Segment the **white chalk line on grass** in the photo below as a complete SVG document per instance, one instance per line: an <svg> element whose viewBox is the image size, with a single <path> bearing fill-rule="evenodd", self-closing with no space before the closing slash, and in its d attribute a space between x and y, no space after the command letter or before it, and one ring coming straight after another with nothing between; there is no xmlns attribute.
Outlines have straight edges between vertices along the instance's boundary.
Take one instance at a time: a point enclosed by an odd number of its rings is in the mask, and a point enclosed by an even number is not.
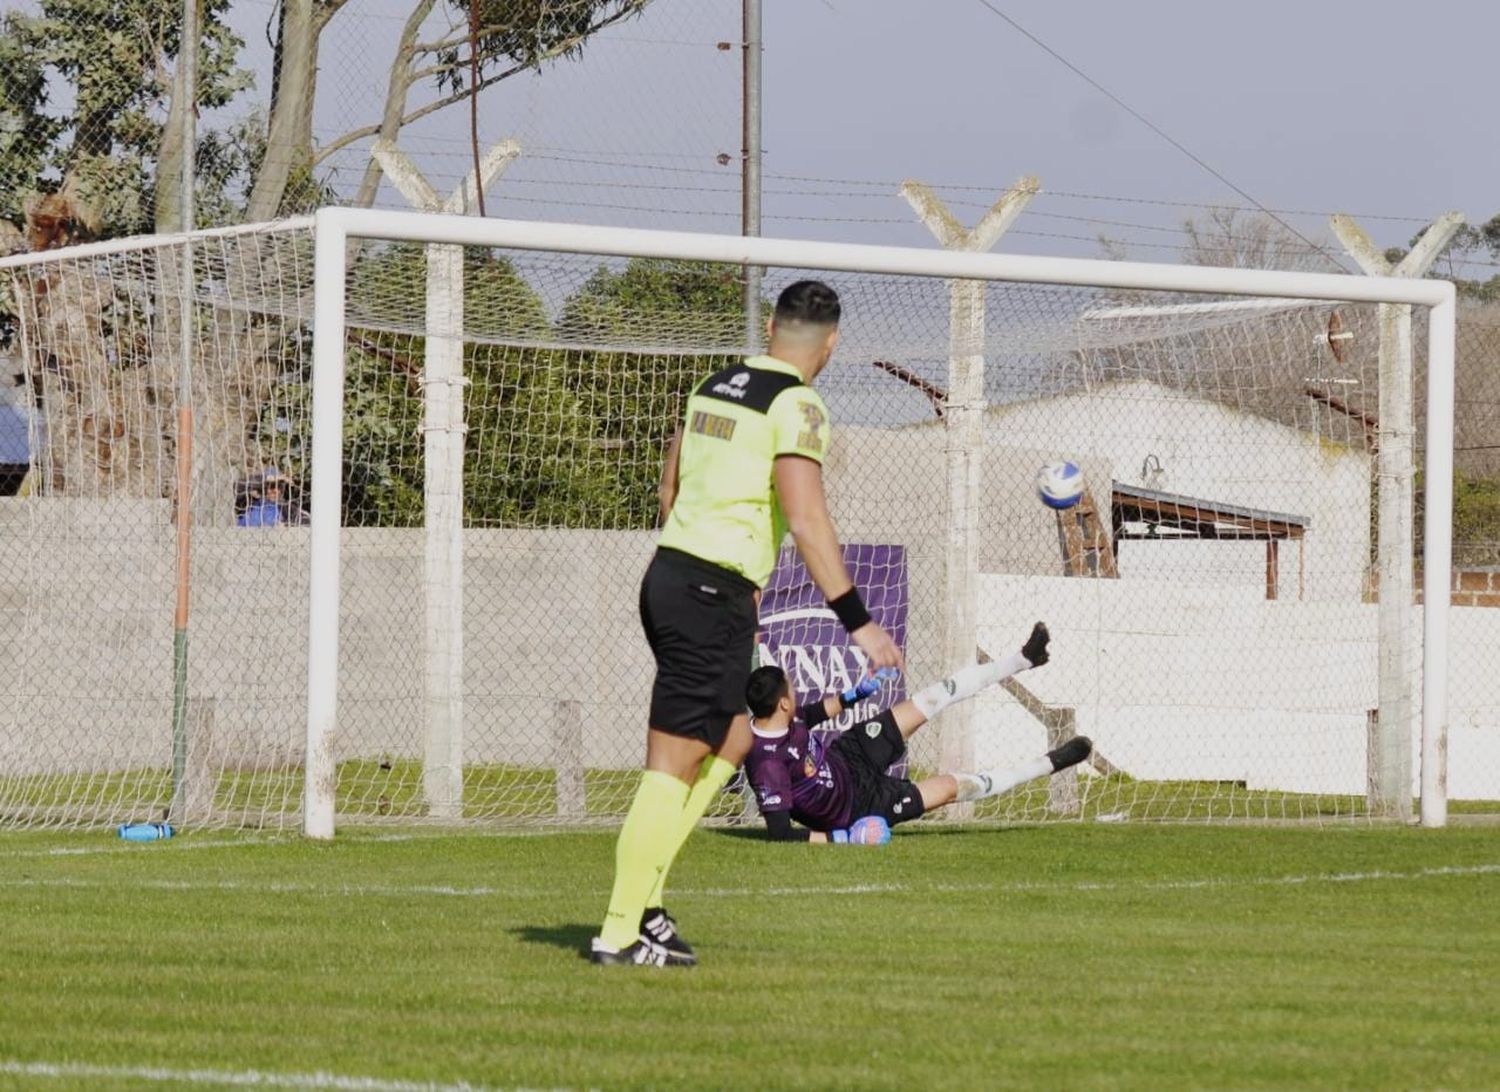
<svg viewBox="0 0 1500 1092"><path fill-rule="evenodd" d="M302 836L294 832L271 835L243 835L214 839L194 836L165 843L132 844L115 841L111 844L78 846L60 846L32 849L0 850L0 859L64 857L142 853L163 850L173 853L191 850L199 850L303 844ZM549 836L564 832L541 829L519 829L503 831L457 831L402 833L374 833L354 832L340 836L344 844L352 845L420 842L462 837L468 838L517 839ZM115 838L114 834L106 834L102 837Z"/></svg>
<svg viewBox="0 0 1500 1092"><path fill-rule="evenodd" d="M26 877L0 880L0 888L43 887L47 888L132 890L248 892L252 893L301 894L329 897L451 897L470 898L500 896L533 897L556 897L557 891L523 891L492 887L459 887L443 885L328 885L275 881L202 881L123 878Z"/></svg>
<svg viewBox="0 0 1500 1092"><path fill-rule="evenodd" d="M819 896L898 893L1036 893L1055 892L1078 893L1138 890L1195 890L1252 886L1295 886L1322 883L1349 883L1383 881L1406 881L1445 877L1500 874L1500 863L1471 866L1449 866L1401 872L1380 870L1363 872L1234 878L1210 878L1163 881L1117 881L1041 882L937 884L917 886L896 883L817 888L793 887L757 889L674 889L674 894L707 897L746 897L765 894Z"/></svg>
<svg viewBox="0 0 1500 1092"><path fill-rule="evenodd" d="M675 896L708 898L819 897L895 894L1005 893L1078 893L1140 891L1184 891L1255 887L1282 887L1373 882L1405 882L1468 876L1500 875L1500 863L1465 866L1446 866L1407 871L1376 870L1357 872L1230 878L1223 877L1173 880L1100 881L931 884L879 883L841 885L674 889ZM0 877L0 888L92 889L287 894L333 897L556 899L559 890L429 884L329 885L276 881L205 881L108 877L95 879L71 877ZM605 893L603 888L573 893Z"/></svg>
<svg viewBox="0 0 1500 1092"><path fill-rule="evenodd" d="M188 840L179 842L138 844L118 842L114 844L86 846L58 846L46 848L0 851L0 859L25 858L46 858L149 853L154 848L168 848L173 853L195 850L253 847L290 844L295 836L288 835L284 837L260 838L239 837L215 840Z"/></svg>
<svg viewBox="0 0 1500 1092"><path fill-rule="evenodd" d="M124 1079L156 1083L245 1087L337 1090L341 1092L484 1092L484 1087L461 1082L456 1084L345 1076L323 1072L303 1073L271 1073L254 1070L232 1071L209 1069L178 1069L150 1066L106 1066L72 1063L0 1061L0 1074L43 1079Z"/></svg>
<svg viewBox="0 0 1500 1092"><path fill-rule="evenodd" d="M1408 871L1373 870L1357 872L1233 878L1222 877L1164 881L1077 882L1070 884L1016 884L1007 889L1017 891L1062 889L1082 893L1098 891L1112 892L1132 890L1194 890L1256 886L1299 886L1304 885L1419 880L1436 878L1500 874L1500 864L1483 864L1471 866L1446 866Z"/></svg>

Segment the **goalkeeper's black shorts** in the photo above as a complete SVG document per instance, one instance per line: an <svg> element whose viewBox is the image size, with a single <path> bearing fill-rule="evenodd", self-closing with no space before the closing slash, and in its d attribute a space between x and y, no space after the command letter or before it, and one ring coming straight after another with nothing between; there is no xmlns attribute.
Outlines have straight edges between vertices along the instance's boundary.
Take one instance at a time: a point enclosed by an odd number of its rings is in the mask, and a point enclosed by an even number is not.
<svg viewBox="0 0 1500 1092"><path fill-rule="evenodd" d="M924 812L923 800L915 784L907 779L891 776L887 770L906 754L906 744L897 725L893 711L887 708L873 719L859 722L841 734L830 746L842 756L854 785L850 821L872 815L883 817L891 826L920 818Z"/></svg>
<svg viewBox="0 0 1500 1092"><path fill-rule="evenodd" d="M658 665L650 703L650 726L675 735L703 740L715 748L723 741L732 718L746 709L745 689L751 667L757 623L753 583L738 574L677 550L659 548L646 572L640 591L640 619Z"/></svg>

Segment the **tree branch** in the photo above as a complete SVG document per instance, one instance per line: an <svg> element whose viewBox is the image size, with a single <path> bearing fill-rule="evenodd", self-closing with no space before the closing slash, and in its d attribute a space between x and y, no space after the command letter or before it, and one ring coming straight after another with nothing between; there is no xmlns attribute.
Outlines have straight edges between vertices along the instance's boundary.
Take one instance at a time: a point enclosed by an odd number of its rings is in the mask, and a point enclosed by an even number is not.
<svg viewBox="0 0 1500 1092"><path fill-rule="evenodd" d="M404 126L446 107L463 101L472 95L508 78L535 66L528 64L518 64L482 81L471 89L464 89L411 112L403 117L401 123Z"/></svg>
<svg viewBox="0 0 1500 1092"><path fill-rule="evenodd" d="M373 124L349 132L329 144L323 146L313 155L311 163L315 166L337 151L361 139L378 134L382 127L378 124Z"/></svg>
<svg viewBox="0 0 1500 1092"><path fill-rule="evenodd" d="M438 41L418 43L413 46L413 54L439 52L449 49L454 49L466 42L468 38L467 30L460 32L455 26L453 35ZM481 36L513 28L502 24L495 24L481 28Z"/></svg>
<svg viewBox="0 0 1500 1092"><path fill-rule="evenodd" d="M330 143L319 148L312 158L313 165L320 163L330 155L359 140L380 134L383 124L372 124L350 131ZM409 113L402 114L396 126L397 130L410 123L448 106L462 101L473 92L464 89ZM475 90L482 90L525 69L526 65L517 65L481 82ZM459 66L436 66L416 72L408 72L402 80L407 89L420 77Z"/></svg>
<svg viewBox="0 0 1500 1092"><path fill-rule="evenodd" d="M447 107L463 101L472 95L521 72L540 67L544 63L570 51L583 41L599 31L637 12L638 8L631 6L600 20L582 32L554 45L533 61L519 63L485 79L473 87L462 89L402 116L399 128ZM376 124L362 127L345 134L321 148L312 156L311 163L317 165L334 153L361 139L378 134L382 126Z"/></svg>
<svg viewBox="0 0 1500 1092"><path fill-rule="evenodd" d="M465 27L461 28L455 24L450 26L451 36L438 41L417 43L413 47L413 53L437 52L446 49L456 48L469 40L469 30ZM521 25L521 20L511 22L486 24L478 29L481 37L514 30ZM617 13L607 18L612 20L625 13ZM590 28L585 34L592 32ZM600 26L608 24L601 22Z"/></svg>
<svg viewBox="0 0 1500 1092"><path fill-rule="evenodd" d="M455 62L433 65L409 73L409 83L415 83L437 75L457 69L469 67L468 59Z"/></svg>
<svg viewBox="0 0 1500 1092"><path fill-rule="evenodd" d="M347 4L349 0L319 0L314 17L314 27L320 33L337 13Z"/></svg>
<svg viewBox="0 0 1500 1092"><path fill-rule="evenodd" d="M434 7L436 0L419 0L408 16L390 71L386 97L377 134L393 143L398 134L412 80L411 75L412 59L410 49L423 23ZM358 207L370 207L378 190L382 169L379 160L372 155L366 166L356 201Z"/></svg>
<svg viewBox="0 0 1500 1092"><path fill-rule="evenodd" d="M408 356L385 348L363 337L351 336L349 340L357 347L364 350L377 359L389 365L406 377L410 391L416 392L419 388L424 365Z"/></svg>
<svg viewBox="0 0 1500 1092"><path fill-rule="evenodd" d="M947 406L948 393L936 385L904 367L888 361L873 361L872 367L885 371L924 394L929 400L938 419L944 419Z"/></svg>

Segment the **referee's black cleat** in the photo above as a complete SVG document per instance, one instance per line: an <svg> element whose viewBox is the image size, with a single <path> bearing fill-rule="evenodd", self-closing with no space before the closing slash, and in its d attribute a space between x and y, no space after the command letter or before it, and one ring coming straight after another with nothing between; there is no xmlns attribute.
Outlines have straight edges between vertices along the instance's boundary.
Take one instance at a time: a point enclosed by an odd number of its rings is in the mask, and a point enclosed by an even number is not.
<svg viewBox="0 0 1500 1092"><path fill-rule="evenodd" d="M1021 649L1021 653L1034 668L1049 662L1048 646L1050 639L1050 634L1044 622L1036 623L1030 636Z"/></svg>
<svg viewBox="0 0 1500 1092"><path fill-rule="evenodd" d="M630 965L662 967L669 965L666 949L649 940L642 938L622 949L615 949L605 945L599 937L593 937L589 954L590 962L599 965Z"/></svg>
<svg viewBox="0 0 1500 1092"><path fill-rule="evenodd" d="M667 951L667 965L680 966L694 966L697 962L693 949L678 933L676 920L662 907L646 908L643 913L640 928L641 940L653 943Z"/></svg>
<svg viewBox="0 0 1500 1092"><path fill-rule="evenodd" d="M1047 754L1047 758L1051 761L1054 773L1079 764L1088 759L1093 750L1091 740L1083 736L1075 736Z"/></svg>

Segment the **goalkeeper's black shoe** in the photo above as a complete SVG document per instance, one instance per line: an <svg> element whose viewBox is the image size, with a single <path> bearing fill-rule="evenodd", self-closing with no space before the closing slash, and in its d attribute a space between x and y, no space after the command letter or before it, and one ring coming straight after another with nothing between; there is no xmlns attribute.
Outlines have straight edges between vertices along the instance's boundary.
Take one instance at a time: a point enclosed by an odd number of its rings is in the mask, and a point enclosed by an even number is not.
<svg viewBox="0 0 1500 1092"><path fill-rule="evenodd" d="M1079 764L1086 760L1092 753L1092 742L1085 736L1076 736L1048 753L1046 757L1051 761L1054 773Z"/></svg>
<svg viewBox="0 0 1500 1092"><path fill-rule="evenodd" d="M1048 646L1050 639L1050 634L1044 622L1036 623L1030 636L1021 649L1021 653L1034 668L1049 662Z"/></svg>
<svg viewBox="0 0 1500 1092"><path fill-rule="evenodd" d="M666 949L650 941L643 938L622 949L615 949L605 945L599 937L593 937L588 958L591 963L602 965L630 965L664 967L669 965Z"/></svg>
<svg viewBox="0 0 1500 1092"><path fill-rule="evenodd" d="M698 962L692 948L678 933L676 920L662 907L646 908L643 913L640 928L641 940L652 942L668 952L667 964L677 966L693 966Z"/></svg>

